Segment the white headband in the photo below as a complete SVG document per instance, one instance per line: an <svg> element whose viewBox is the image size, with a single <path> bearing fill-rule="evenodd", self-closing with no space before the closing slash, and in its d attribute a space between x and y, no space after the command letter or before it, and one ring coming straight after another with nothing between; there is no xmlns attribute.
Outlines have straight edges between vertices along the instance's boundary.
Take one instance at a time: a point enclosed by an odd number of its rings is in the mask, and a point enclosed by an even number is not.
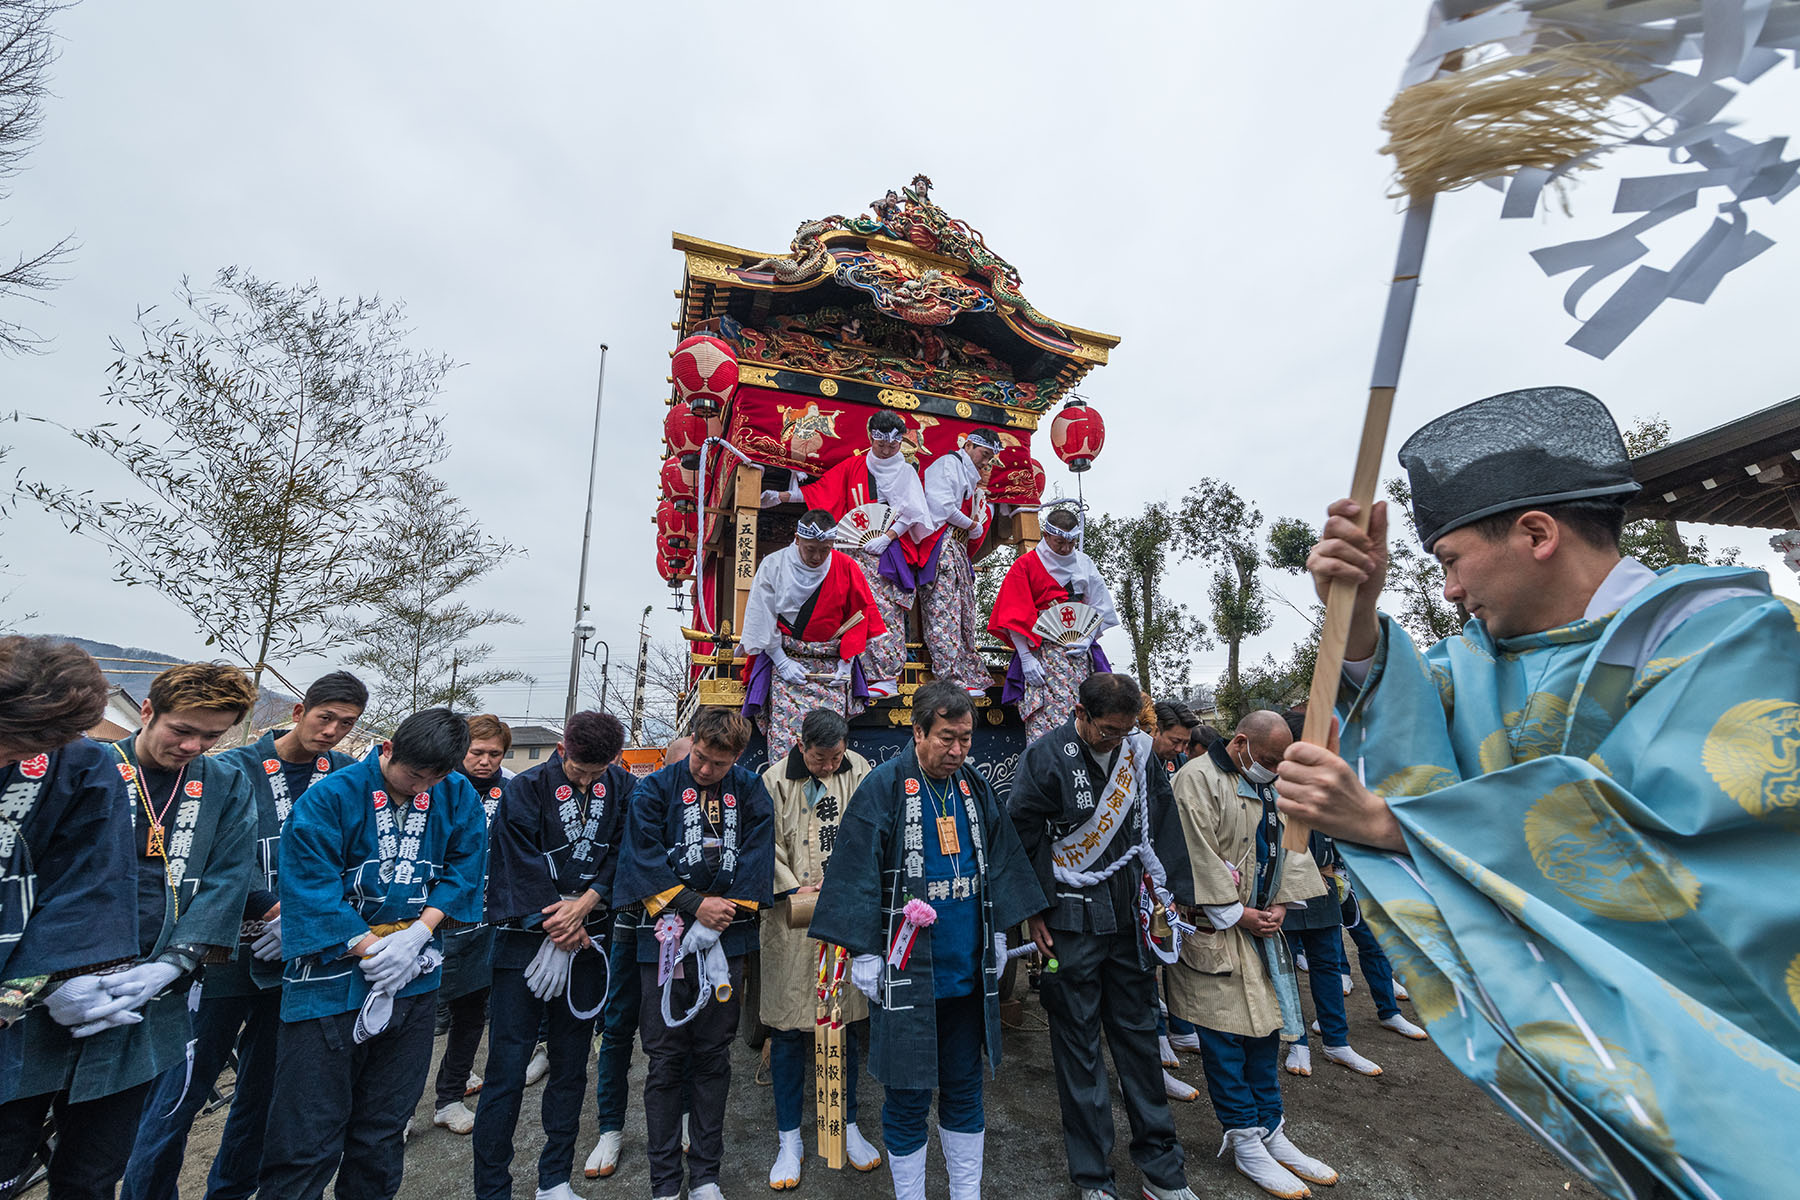
<svg viewBox="0 0 1800 1200"><path fill-rule="evenodd" d="M823 526L814 525L801 521L796 528L796 537L810 540L820 540L836 542L836 524Z"/></svg>
<svg viewBox="0 0 1800 1200"><path fill-rule="evenodd" d="M904 437L904 430L892 431L869 430L868 435L871 441L890 442L900 442Z"/></svg>
<svg viewBox="0 0 1800 1200"><path fill-rule="evenodd" d="M1001 442L998 435L992 431L984 428L979 428L966 435L966 441L998 452L1001 448Z"/></svg>

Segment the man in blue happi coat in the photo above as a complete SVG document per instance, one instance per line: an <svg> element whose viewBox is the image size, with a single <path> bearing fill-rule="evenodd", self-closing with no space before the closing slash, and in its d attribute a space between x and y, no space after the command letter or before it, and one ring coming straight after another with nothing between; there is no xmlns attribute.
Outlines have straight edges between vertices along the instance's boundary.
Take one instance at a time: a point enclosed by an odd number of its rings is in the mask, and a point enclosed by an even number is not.
<svg viewBox="0 0 1800 1200"><path fill-rule="evenodd" d="M939 1139L946 1157L952 1200L977 1200L981 1193L984 1134L982 1052L996 1070L1001 1059L998 978L1004 967L1004 931L1046 908L1046 899L1011 821L984 778L968 763L975 713L967 691L951 680L935 680L913 694L913 744L866 776L847 807L809 929L813 937L852 952L852 982L871 999L869 1067L885 1087L883 1135L899 1200L923 1200L929 1110L937 1091ZM923 925L907 921L908 904L928 906L934 919Z"/></svg>
<svg viewBox="0 0 1800 1200"><path fill-rule="evenodd" d="M83 736L104 718L109 685L94 660L78 647L48 637L0 637L0 1192L25 1172L42 1148L46 1116L53 1111L65 1127L49 1160L50 1186L57 1196L109 1194L130 1151L130 1137L147 1083L77 1100L66 1090L20 1090L26 1022L48 1021L45 1035L86 1027L112 999L99 972L131 964L139 957L132 799L112 750Z"/></svg>
<svg viewBox="0 0 1800 1200"><path fill-rule="evenodd" d="M1544 387L1492 397L1432 421L1402 446L1420 538L1445 569L1444 596L1470 614L1463 631L1422 652L1377 604L1388 565L1385 506L1373 507L1365 534L1352 501L1336 502L1308 563L1321 589L1339 579L1357 585L1339 702L1343 754L1296 744L1279 770L1284 809L1339 840L1363 905L1430 1032L1455 1064L1610 1196L1762 1196L1792 1191L1792 1160L1745 1130L1791 1127L1800 1115L1800 904L1789 881L1800 847L1800 605L1769 595L1765 573L1738 567L1675 566L1658 573L1620 554L1620 528L1637 485L1612 416L1587 393Z"/></svg>
<svg viewBox="0 0 1800 1200"><path fill-rule="evenodd" d="M277 1096L305 1097L269 1124L258 1189L264 1200L317 1200L335 1171L338 1200L390 1200L401 1184L405 1124L428 1075L442 958L440 925L447 920L473 924L482 917L481 882L485 855L485 813L469 782L454 773L470 741L466 720L442 707L411 715L366 758L321 780L300 797L282 836L279 879L284 963L282 1017L274 1084Z"/></svg>
<svg viewBox="0 0 1800 1200"><path fill-rule="evenodd" d="M190 1128L236 1048L231 1107L207 1181L207 1200L241 1200L255 1193L272 1093L277 1032L280 1024L281 922L277 885L280 833L296 799L318 780L355 761L334 748L351 732L367 704L368 690L354 675L338 670L316 680L294 707L292 728L267 730L256 742L218 755L219 762L233 764L250 780L257 806L256 877L243 912L235 959L207 967L199 1004L193 1013L194 1059L164 1072L148 1096L121 1192L122 1200L171 1200L175 1198Z"/></svg>
<svg viewBox="0 0 1800 1200"><path fill-rule="evenodd" d="M652 1196L659 1199L679 1196L683 1182L682 1101L685 1074L693 1092L685 1172L690 1200L720 1200L718 1178L723 1149L723 1120L730 1079L730 1042L738 1027L744 956L758 945L759 910L772 902L773 818L771 803L760 777L735 763L751 736L748 719L727 709L707 707L694 716L690 755L640 781L627 810L625 848L615 882L615 905L642 905L647 923L638 930L637 955L640 983L640 1035L648 1061L644 1097Z"/></svg>
<svg viewBox="0 0 1800 1200"><path fill-rule="evenodd" d="M540 1104L545 1141L537 1166L536 1200L576 1200L569 1186L596 1018L605 1002L611 898L627 802L636 780L614 762L625 734L617 718L600 712L579 712L570 717L553 757L509 780L493 828L487 890L486 918L494 926L488 1064L474 1125L474 1189L477 1200L504 1200L511 1195L510 1161L526 1073L541 1023L547 1023L549 1068Z"/></svg>

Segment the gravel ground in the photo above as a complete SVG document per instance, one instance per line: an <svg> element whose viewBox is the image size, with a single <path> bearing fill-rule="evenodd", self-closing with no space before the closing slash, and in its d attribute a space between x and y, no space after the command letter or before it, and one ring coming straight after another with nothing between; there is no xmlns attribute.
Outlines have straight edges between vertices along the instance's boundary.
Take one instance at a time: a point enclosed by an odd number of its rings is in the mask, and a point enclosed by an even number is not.
<svg viewBox="0 0 1800 1200"><path fill-rule="evenodd" d="M1338 1200L1513 1200L1598 1195L1492 1105L1428 1043L1413 1043L1379 1027L1359 974L1349 1003L1352 1044L1386 1069L1375 1079L1322 1062L1315 1043L1315 1073L1311 1078L1282 1077L1291 1134L1298 1145L1339 1169L1341 1183L1314 1193ZM1043 1013L1033 994L1026 1000L1021 1028L1007 1030L1003 1073L987 1085L988 1133L985 1182L987 1195L1075 1200L1066 1176ZM753 1082L758 1056L740 1041L736 1045L731 1101L727 1115L723 1190L729 1198L768 1195L766 1179L776 1144L770 1092ZM418 1108L400 1200L444 1200L471 1195L470 1140L432 1126L429 1098ZM1179 1075L1202 1090L1199 1101L1173 1106L1187 1152L1190 1184L1200 1196L1253 1200L1263 1194L1216 1155L1220 1138L1196 1055L1185 1057ZM649 1195L640 1107L630 1108L620 1170L607 1180L584 1180L578 1168L596 1140L590 1103L576 1154L575 1189L586 1200L642 1200ZM892 1195L886 1167L870 1175L830 1170L810 1154L812 1135L808 1125L809 1160L798 1195L816 1200ZM541 1145L534 1089L527 1095L517 1139L514 1191L517 1200L533 1200L535 1157ZM225 1115L221 1110L197 1122L181 1184L186 1195L199 1197ZM1115 1105L1118 1138L1114 1158L1123 1200L1131 1200L1140 1181L1126 1154L1130 1133ZM878 1146L880 1086L863 1074L861 1129ZM926 1188L933 1199L947 1194L942 1161L933 1139ZM633 1089L641 1088L642 1054L634 1062Z"/></svg>

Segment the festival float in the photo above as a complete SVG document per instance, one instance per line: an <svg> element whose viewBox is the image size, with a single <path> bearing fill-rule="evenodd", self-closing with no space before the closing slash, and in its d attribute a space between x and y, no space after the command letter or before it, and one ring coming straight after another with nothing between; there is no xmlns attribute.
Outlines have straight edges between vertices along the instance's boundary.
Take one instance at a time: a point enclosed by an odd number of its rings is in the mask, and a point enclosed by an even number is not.
<svg viewBox="0 0 1800 1200"><path fill-rule="evenodd" d="M790 544L802 505L760 508L762 491L795 487L868 448L866 421L878 409L892 410L905 422L904 454L921 471L979 426L997 430L1003 443L985 485L994 516L980 545L969 548L978 573L997 547L1035 545L1047 474L1033 437L1041 428L1071 471L1086 471L1100 452L1105 430L1098 410L1075 395L1075 388L1120 340L1048 317L1024 298L1017 269L989 249L981 233L947 214L930 196L931 181L923 175L871 204L869 215L826 217L801 224L786 254L769 255L677 233L672 246L684 256L658 500L654 519L657 570L677 596L689 653L690 682L679 725L700 705L741 706L746 692L738 636L755 570L763 555ZM916 611L909 621L906 664L897 695L877 701L851 721L851 745L875 763L893 756L910 737L912 693L931 675L921 649ZM996 685L978 703L974 761L1004 795L1025 739L1019 717L997 699L1008 648L995 644L983 651ZM746 763L762 760L763 742L758 734Z"/></svg>

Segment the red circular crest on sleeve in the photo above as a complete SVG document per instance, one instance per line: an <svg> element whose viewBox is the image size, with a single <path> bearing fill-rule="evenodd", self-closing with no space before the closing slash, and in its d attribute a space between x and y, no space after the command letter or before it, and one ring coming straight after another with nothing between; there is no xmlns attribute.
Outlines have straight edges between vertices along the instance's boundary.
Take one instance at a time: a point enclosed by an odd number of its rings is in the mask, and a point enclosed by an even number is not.
<svg viewBox="0 0 1800 1200"><path fill-rule="evenodd" d="M567 785L561 785L556 790L555 795L558 800L567 800L571 798L573 794L572 788Z"/></svg>
<svg viewBox="0 0 1800 1200"><path fill-rule="evenodd" d="M905 781L904 790L907 795L918 795L920 790L918 779L909 778Z"/></svg>
<svg viewBox="0 0 1800 1200"><path fill-rule="evenodd" d="M41 753L19 762L18 767L21 774L28 778L35 779L42 778L48 771L48 757L46 753Z"/></svg>
<svg viewBox="0 0 1800 1200"><path fill-rule="evenodd" d="M413 805L415 809L422 812L427 811L430 806L431 800L429 793L422 792L417 794L413 798Z"/></svg>
<svg viewBox="0 0 1800 1200"><path fill-rule="evenodd" d="M136 777L136 770L130 763L120 763L118 766L119 773L124 782L129 783L133 782Z"/></svg>
<svg viewBox="0 0 1800 1200"><path fill-rule="evenodd" d="M202 782L198 780L191 780L185 786L184 791L189 797L198 798L202 795Z"/></svg>
<svg viewBox="0 0 1800 1200"><path fill-rule="evenodd" d="M489 795L490 799L500 799L503 793L503 789L497 786L490 788Z"/></svg>
<svg viewBox="0 0 1800 1200"><path fill-rule="evenodd" d="M377 809L384 808L387 804L389 799L385 791L379 789L373 792L373 806Z"/></svg>
<svg viewBox="0 0 1800 1200"><path fill-rule="evenodd" d="M328 772L331 768L331 762L328 756L322 755L317 758L315 765L317 771L324 772Z"/></svg>
<svg viewBox="0 0 1800 1200"><path fill-rule="evenodd" d="M971 795L970 787L966 779L959 782L961 792L966 797Z"/></svg>
<svg viewBox="0 0 1800 1200"><path fill-rule="evenodd" d="M271 758L263 761L262 766L266 774L270 776L277 774L280 770L280 764L277 759Z"/></svg>
<svg viewBox="0 0 1800 1200"><path fill-rule="evenodd" d="M726 808L735 808L737 801L735 795L731 793L726 793L723 798L723 803Z"/></svg>
<svg viewBox="0 0 1800 1200"><path fill-rule="evenodd" d="M604 798L606 795L606 788L604 782L596 782L593 786L592 791L594 796L598 798Z"/></svg>
<svg viewBox="0 0 1800 1200"><path fill-rule="evenodd" d="M695 789L691 787L684 789L682 796L683 804L694 804L697 800L697 793Z"/></svg>

